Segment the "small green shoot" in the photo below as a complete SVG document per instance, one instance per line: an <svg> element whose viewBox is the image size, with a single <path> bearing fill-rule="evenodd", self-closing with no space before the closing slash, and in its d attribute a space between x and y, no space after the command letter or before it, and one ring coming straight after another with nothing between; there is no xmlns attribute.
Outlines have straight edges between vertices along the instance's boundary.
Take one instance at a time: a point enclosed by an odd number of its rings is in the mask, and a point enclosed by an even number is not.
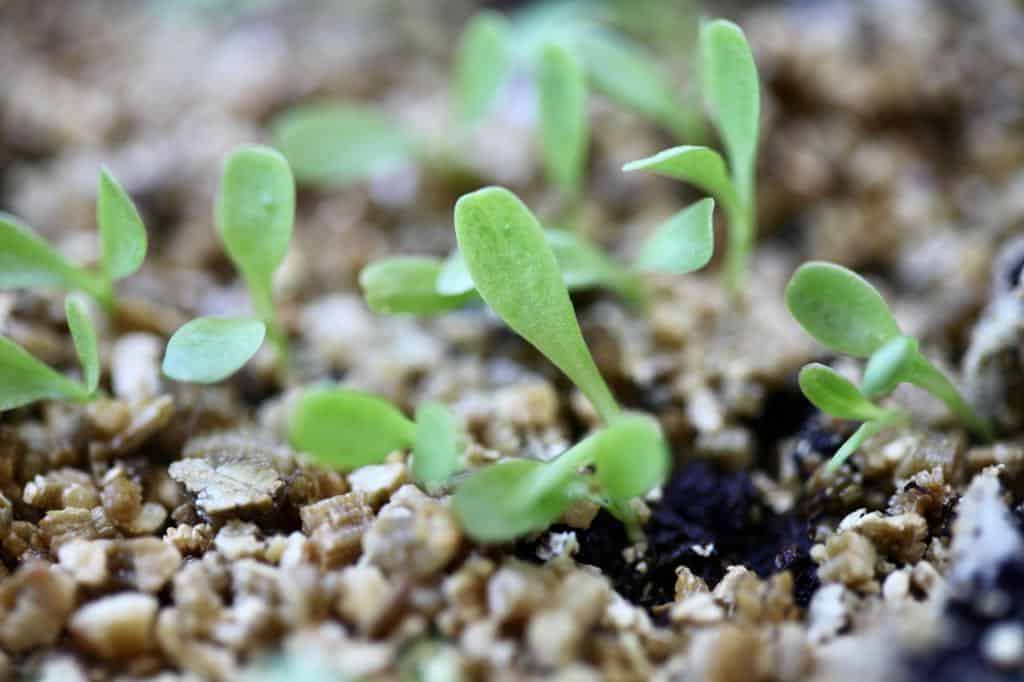
<svg viewBox="0 0 1024 682"><path fill-rule="evenodd" d="M717 128L723 139L729 161L728 168L718 153L706 147L684 146L668 149L648 158L626 164L622 169L627 172L643 170L675 178L694 185L718 199L728 215L730 229L724 276L731 290L739 294L744 283L755 235L756 199L754 179L760 110L757 71L751 52L741 29L729 21L717 20L702 26L700 34L700 49L702 61L703 90Z"/></svg>
<svg viewBox="0 0 1024 682"><path fill-rule="evenodd" d="M139 214L127 193L106 169L101 169L97 203L97 223L99 227L102 256L101 268L98 272L71 264L55 249L14 217L0 213L0 289L41 288L47 289L80 290L88 294L108 311L115 309L114 283L134 273L142 265L147 247L146 233Z"/></svg>
<svg viewBox="0 0 1024 682"><path fill-rule="evenodd" d="M540 97L542 157L549 179L561 192L565 208L574 207L582 190L589 131L586 104L586 85L584 72L574 56L565 48L553 43L545 47L540 58L538 80Z"/></svg>
<svg viewBox="0 0 1024 682"><path fill-rule="evenodd" d="M449 295L440 291L437 285L442 269L442 263L435 259L425 257L402 256L371 263L360 272L359 282L368 306L377 314L404 314L431 315L458 308L475 299L471 281L469 288Z"/></svg>
<svg viewBox="0 0 1024 682"><path fill-rule="evenodd" d="M684 274L695 271L705 266L711 259L714 247L713 226L714 199L705 198L680 211L666 221L647 238L634 263L634 269L651 272L663 272L673 274Z"/></svg>
<svg viewBox="0 0 1024 682"><path fill-rule="evenodd" d="M311 455L319 463L344 471L383 461L390 452L413 448L412 469L413 477L431 492L438 490L459 469L459 457L463 448L461 435L455 417L447 407L437 402L425 402L417 410L415 423L405 417L400 410L382 398L358 391L335 387L319 387L305 390L289 414L288 433L292 446Z"/></svg>
<svg viewBox="0 0 1024 682"><path fill-rule="evenodd" d="M202 317L190 321L178 329L172 336L167 345L162 366L163 373L170 378L182 382L208 384L218 382L235 373L253 357L262 345L266 331L265 322L249 318Z"/></svg>
<svg viewBox="0 0 1024 682"><path fill-rule="evenodd" d="M453 84L454 106L460 125L464 128L472 128L488 113L501 89L508 70L507 22L498 13L482 11L475 15L467 25L460 39L456 51L452 77Z"/></svg>
<svg viewBox="0 0 1024 682"><path fill-rule="evenodd" d="M217 229L228 255L246 282L256 315L265 323L267 332L283 366L287 358L287 338L276 317L273 299L273 275L286 256L293 230L295 207L295 185L288 162L276 150L259 146L244 146L235 150L225 163L216 204L216 221Z"/></svg>
<svg viewBox="0 0 1024 682"><path fill-rule="evenodd" d="M874 405L871 400L889 393L901 383L909 383L924 389L945 403L967 427L983 438L990 439L993 434L991 425L974 411L949 379L920 352L917 340L904 335L881 294L863 278L842 266L824 262L812 262L802 265L794 274L786 290L786 303L792 315L811 336L833 351L868 360L860 390L837 375L826 375L820 366L812 365L801 372L801 387L808 399L822 410L840 418L864 421L866 425L855 434L857 445L842 448L830 465L834 468L870 434L903 419L902 412L886 411Z"/></svg>
<svg viewBox="0 0 1024 682"><path fill-rule="evenodd" d="M54 399L82 403L88 402L95 396L98 386L100 369L97 336L89 315L80 301L69 297L65 305L70 330L85 379L84 383L77 382L52 369L10 339L0 336L0 412L7 411L42 400Z"/></svg>

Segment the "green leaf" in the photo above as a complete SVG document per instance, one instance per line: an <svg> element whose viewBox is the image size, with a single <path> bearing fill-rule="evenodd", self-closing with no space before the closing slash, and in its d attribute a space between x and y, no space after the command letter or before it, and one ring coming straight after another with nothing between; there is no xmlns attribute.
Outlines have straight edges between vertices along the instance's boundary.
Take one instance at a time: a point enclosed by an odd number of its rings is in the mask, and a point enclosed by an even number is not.
<svg viewBox="0 0 1024 682"><path fill-rule="evenodd" d="M645 270L684 274L700 269L708 263L713 255L714 243L713 216L714 199L705 198L682 210L666 221L648 238L637 257L634 267Z"/></svg>
<svg viewBox="0 0 1024 682"><path fill-rule="evenodd" d="M549 44L544 50L540 59L539 74L542 149L545 167L549 177L566 197L576 197L582 188L589 132L586 105L586 85L583 71L571 53L557 44Z"/></svg>
<svg viewBox="0 0 1024 682"><path fill-rule="evenodd" d="M98 386L100 373L100 361L97 334L84 304L74 296L69 296L65 302L65 308L67 320L78 359L83 370L86 390L90 395L94 394Z"/></svg>
<svg viewBox="0 0 1024 682"><path fill-rule="evenodd" d="M455 56L453 79L456 111L461 124L468 127L476 124L489 111L504 82L508 66L507 41L507 23L501 16L493 12L481 11L476 14L466 27L459 41Z"/></svg>
<svg viewBox="0 0 1024 682"><path fill-rule="evenodd" d="M798 380L801 390L808 400L819 409L837 418L862 421L866 421L878 418L884 411L873 403L851 382L829 367L819 363L813 363L801 368Z"/></svg>
<svg viewBox="0 0 1024 682"><path fill-rule="evenodd" d="M129 195L105 167L101 170L97 204L97 221L100 232L103 269L109 281L119 280L132 274L140 268L145 258L147 247L147 235L141 218Z"/></svg>
<svg viewBox="0 0 1024 682"><path fill-rule="evenodd" d="M421 403L416 412L416 433L411 468L414 479L419 482L430 486L447 481L457 471L459 464L459 429L454 415L445 405L432 401Z"/></svg>
<svg viewBox="0 0 1024 682"><path fill-rule="evenodd" d="M597 477L605 493L614 504L626 504L630 499L643 495L664 482L668 475L670 462L668 450L658 422L649 416L637 414L628 414L616 418L608 427L597 434L594 444Z"/></svg>
<svg viewBox="0 0 1024 682"><path fill-rule="evenodd" d="M917 341L911 337L903 336L897 336L889 341L871 355L865 369L861 384L861 388L865 395L870 396L884 395L890 392L900 383L905 380L919 354Z"/></svg>
<svg viewBox="0 0 1024 682"><path fill-rule="evenodd" d="M167 344L162 368L165 375L177 381L196 383L214 383L224 379L240 369L259 349L265 337L266 327L262 321L249 318L200 317L190 321L176 331Z"/></svg>
<svg viewBox="0 0 1024 682"><path fill-rule="evenodd" d="M541 490L537 490L537 478L547 465L531 460L519 459L500 462L475 473L459 486L453 498L453 507L466 533L479 542L496 542L509 541L528 533L543 530L556 521L572 502L561 484Z"/></svg>
<svg viewBox="0 0 1024 682"><path fill-rule="evenodd" d="M509 327L538 349L579 387L606 421L619 412L618 406L600 374L584 341L556 258L537 219L515 195L503 188L490 187L465 195L458 200L455 209L455 226L459 247L479 294Z"/></svg>
<svg viewBox="0 0 1024 682"><path fill-rule="evenodd" d="M290 412L288 423L289 440L294 448L308 453L322 464L344 471L352 470L362 466L379 463L391 452L412 447L416 437L416 426L390 403L376 396L352 390L333 387L324 387L305 390Z"/></svg>
<svg viewBox="0 0 1024 682"><path fill-rule="evenodd" d="M818 261L812 261L803 265L795 272L786 289L786 303L792 315L811 336L832 350L856 357L867 358L893 338L901 335L901 331L883 298L873 286L857 274L839 265Z"/></svg>
<svg viewBox="0 0 1024 682"><path fill-rule="evenodd" d="M390 171L408 162L415 150L413 143L406 131L382 112L372 108L348 104L312 104L291 109L275 120L272 126L274 145L285 155L300 183L331 186L340 186L363 181Z"/></svg>
<svg viewBox="0 0 1024 682"><path fill-rule="evenodd" d="M362 270L358 279L368 306L377 314L410 314L427 315L448 311L462 306L476 297L471 289L469 293L449 296L438 292L437 285L442 266L437 259L410 256L387 259L373 263Z"/></svg>
<svg viewBox="0 0 1024 682"><path fill-rule="evenodd" d="M680 100L675 87L660 68L639 46L603 31L592 30L578 33L573 43L574 50L580 55L588 76L595 87L610 98L666 126L682 139L689 131L692 123Z"/></svg>
<svg viewBox="0 0 1024 682"><path fill-rule="evenodd" d="M40 361L10 339L0 336L0 412L9 410L45 399L59 399L80 402L86 402L90 398L89 391L83 386L67 378Z"/></svg>
<svg viewBox="0 0 1024 682"><path fill-rule="evenodd" d="M273 318L272 279L274 273L286 256L293 230L295 206L295 185L288 163L282 155L270 148L259 146L244 146L235 150L225 163L217 198L216 215L217 228L229 256L246 281L259 316L268 322Z"/></svg>
<svg viewBox="0 0 1024 682"><path fill-rule="evenodd" d="M738 191L744 203L749 204L752 196L754 163L757 145L760 110L758 76L755 62L742 30L736 25L726 20L716 20L703 25L700 32L700 44L703 80L702 86L714 120L724 140Z"/></svg>
<svg viewBox="0 0 1024 682"><path fill-rule="evenodd" d="M0 289L13 289L32 288L83 289L93 295L96 290L96 283L87 273L68 262L63 256L26 226L10 215L0 213Z"/></svg>
<svg viewBox="0 0 1024 682"><path fill-rule="evenodd" d="M443 264L436 280L436 289L438 293L448 296L453 296L475 291L475 286L464 259L456 248L448 257Z"/></svg>
<svg viewBox="0 0 1024 682"><path fill-rule="evenodd" d="M729 176L723 159L717 152L709 148L700 146L679 146L664 150L650 157L628 163L623 166L624 173L642 170L690 183L718 199L730 213L736 211L738 205L736 191Z"/></svg>
<svg viewBox="0 0 1024 682"><path fill-rule="evenodd" d="M603 251L578 234L564 230L546 229L545 236L552 249L562 273L564 283L569 290L580 290L599 286L607 288L628 301L634 303L642 301L646 295L642 284L635 275L608 258Z"/></svg>

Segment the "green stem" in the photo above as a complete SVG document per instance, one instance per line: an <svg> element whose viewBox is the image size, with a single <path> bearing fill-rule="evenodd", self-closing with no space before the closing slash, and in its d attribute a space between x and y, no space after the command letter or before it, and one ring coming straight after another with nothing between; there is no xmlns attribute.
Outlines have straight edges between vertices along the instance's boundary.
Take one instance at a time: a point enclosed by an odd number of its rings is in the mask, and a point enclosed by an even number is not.
<svg viewBox="0 0 1024 682"><path fill-rule="evenodd" d="M250 293L254 310L258 318L264 322L267 328L267 337L275 351L279 368L284 369L289 365L289 350L287 336L277 319L272 298L272 290L269 284L265 286L256 285L250 281L248 286Z"/></svg>
<svg viewBox="0 0 1024 682"><path fill-rule="evenodd" d="M963 397L954 384L924 356L919 353L912 361L907 373L906 380L927 391L944 402L955 415L972 431L984 439L991 441L994 437L994 430L989 421L979 415Z"/></svg>
<svg viewBox="0 0 1024 682"><path fill-rule="evenodd" d="M828 463L826 467L827 472L832 473L842 465L850 456L856 452L865 441L887 427L907 420L906 414L900 410L890 410L875 420L864 422L843 444Z"/></svg>
<svg viewBox="0 0 1024 682"><path fill-rule="evenodd" d="M115 312L116 307L113 282L112 282L104 276L85 270L79 270L79 287L99 304L107 313L111 314Z"/></svg>

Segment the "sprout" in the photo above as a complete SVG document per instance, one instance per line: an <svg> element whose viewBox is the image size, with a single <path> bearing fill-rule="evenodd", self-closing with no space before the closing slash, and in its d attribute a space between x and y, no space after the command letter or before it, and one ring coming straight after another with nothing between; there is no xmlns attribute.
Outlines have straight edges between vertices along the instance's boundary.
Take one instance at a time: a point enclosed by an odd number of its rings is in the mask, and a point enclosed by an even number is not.
<svg viewBox="0 0 1024 682"><path fill-rule="evenodd" d="M453 99L458 121L463 128L470 128L476 125L491 108L504 82L508 68L507 23L500 15L490 11L481 11L470 20L461 37L456 51L452 77Z"/></svg>
<svg viewBox="0 0 1024 682"><path fill-rule="evenodd" d="M884 299L872 285L855 273L838 265L822 262L811 262L803 265L795 272L786 290L786 303L792 315L810 335L833 351L868 360L861 387L857 387L822 365L808 365L800 374L800 387L811 402L822 410L842 419L852 419L866 422L843 446L830 463L831 468L837 467L868 437L885 427L906 420L903 411L878 408L871 400L889 393L901 383L910 383L924 389L944 402L966 426L983 438L992 438L992 426L965 401L951 381L920 352L917 340L903 334Z"/></svg>
<svg viewBox="0 0 1024 682"><path fill-rule="evenodd" d="M147 236L140 217L128 194L106 169L101 169L97 205L97 223L99 227L102 257L101 267L98 272L71 264L55 249L14 217L0 213L0 289L43 288L84 291L109 311L114 309L114 283L136 272L143 262L147 247Z"/></svg>
<svg viewBox="0 0 1024 682"><path fill-rule="evenodd" d="M84 403L95 397L99 380L99 356L96 332L83 304L70 296L66 302L66 312L77 355L83 370L85 382L81 383L68 378L46 365L8 338L0 336L0 412L10 410L42 400L53 399Z"/></svg>
<svg viewBox="0 0 1024 682"><path fill-rule="evenodd" d="M538 80L540 95L542 155L549 180L559 189L566 207L575 206L582 189L588 139L588 126L586 104L586 87L584 73L576 58L566 49L556 44L549 44L544 50L540 59Z"/></svg>
<svg viewBox="0 0 1024 682"><path fill-rule="evenodd" d="M423 257L396 257L376 262L364 268L360 273L359 281L369 308L380 314L405 314L430 315L458 308L476 298L471 283L468 289L450 294L439 292L437 284L443 265L435 259Z"/></svg>
<svg viewBox="0 0 1024 682"><path fill-rule="evenodd" d="M446 406L435 402L424 403L417 411L415 423L408 419L392 404L376 396L348 389L333 387L319 387L305 390L290 412L288 424L289 439L294 448L308 453L320 463L344 471L383 461L389 453L410 448L414 450L412 467L413 477L431 491L435 491L454 475L459 467L459 457L463 448L461 435L454 416Z"/></svg>
<svg viewBox="0 0 1024 682"><path fill-rule="evenodd" d="M740 28L728 21L716 20L703 26L700 33L700 46L703 78L702 87L714 121L723 139L729 161L728 172L724 161L718 153L706 147L684 146L668 149L648 158L625 164L623 171L643 170L675 178L694 185L718 199L728 215L730 228L724 275L729 286L735 293L740 291L746 278L747 264L754 240L755 230L756 196L754 178L759 119L759 96L757 72L750 49Z"/></svg>
<svg viewBox="0 0 1024 682"><path fill-rule="evenodd" d="M234 151L225 163L217 199L216 212L217 229L228 255L245 280L256 314L265 323L267 333L283 365L287 357L287 338L276 317L273 299L272 277L284 259L292 236L295 207L295 187L290 168L282 155L268 147L244 146Z"/></svg>
<svg viewBox="0 0 1024 682"><path fill-rule="evenodd" d="M181 327L173 334L166 347L162 370L165 375L176 381L207 384L219 382L237 371L252 358L262 345L267 327L262 321L249 318L231 318L203 317L192 320Z"/></svg>

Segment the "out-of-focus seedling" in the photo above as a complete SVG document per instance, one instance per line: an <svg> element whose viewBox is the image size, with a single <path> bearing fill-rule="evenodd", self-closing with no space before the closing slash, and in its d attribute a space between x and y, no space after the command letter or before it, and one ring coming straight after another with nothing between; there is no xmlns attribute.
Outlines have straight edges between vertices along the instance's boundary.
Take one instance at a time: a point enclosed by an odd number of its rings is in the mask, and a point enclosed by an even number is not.
<svg viewBox="0 0 1024 682"><path fill-rule="evenodd" d="M626 164L623 171L644 170L688 182L717 198L726 211L729 221L729 242L724 273L727 284L736 293L742 289L755 236L756 200L754 177L760 111L758 77L752 54L741 29L728 21L716 20L702 26L700 33L702 90L713 120L723 140L729 161L728 168L718 152L703 146L681 146L665 150L651 157Z"/></svg>
<svg viewBox="0 0 1024 682"><path fill-rule="evenodd" d="M173 334L166 347L162 370L165 375L176 381L207 384L219 382L238 371L261 348L266 332L266 325L262 321L244 317L236 318L203 317L192 320L181 327Z"/></svg>
<svg viewBox="0 0 1024 682"><path fill-rule="evenodd" d="M226 252L246 283L256 315L266 325L266 332L277 353L280 364L284 365L288 357L287 338L277 319L273 297L273 275L286 256L293 230L295 207L295 185L291 170L285 158L275 150L260 146L244 146L234 150L225 163L216 204L216 226Z"/></svg>
<svg viewBox="0 0 1024 682"><path fill-rule="evenodd" d="M82 291L88 294L107 310L112 311L115 305L114 283L134 273L141 265L145 257L147 246L147 237L141 218L126 191L106 169L101 169L97 203L97 223L99 227L102 259L99 271L78 267L66 260L57 250L12 216L0 213L0 289L47 288Z"/></svg>
<svg viewBox="0 0 1024 682"><path fill-rule="evenodd" d="M541 352L585 394L606 426L550 462L522 460L505 461L476 473L456 490L455 509L470 535L483 541L502 541L549 526L576 499L596 500L623 520L634 534L639 529L628 501L661 483L667 474L669 455L658 423L650 417L623 412L610 392L584 341L555 255L537 219L513 193L493 186L464 196L456 203L455 222L458 245L478 293L506 324ZM581 468L595 466L596 474L580 472Z"/></svg>
<svg viewBox="0 0 1024 682"><path fill-rule="evenodd" d="M576 57L562 46L552 43L545 47L540 57L538 69L538 81L540 96L540 126L543 162L549 179L562 195L564 207L569 210L576 205L582 190L588 140L588 120L586 106L586 86L584 72Z"/></svg>
<svg viewBox="0 0 1024 682"><path fill-rule="evenodd" d="M436 284L444 266L439 260L426 257L401 256L374 262L360 271L359 282L368 306L378 314L405 314L430 315L458 308L476 298L471 287L451 294L441 292Z"/></svg>
<svg viewBox="0 0 1024 682"><path fill-rule="evenodd" d="M508 28L506 20L495 12L485 10L476 14L467 25L461 36L456 50L452 75L453 106L460 126L465 129L471 128L479 123L492 107L505 80L508 68Z"/></svg>
<svg viewBox="0 0 1024 682"><path fill-rule="evenodd" d="M438 402L426 402L417 409L415 422L407 418L399 409L379 397L353 390L334 387L318 387L305 390L290 412L288 426L289 439L293 447L309 454L321 464L344 471L383 461L388 454L397 450L413 449L412 472L415 479L431 491L437 490L457 472L463 444L459 429L454 416L448 408Z"/></svg>
<svg viewBox="0 0 1024 682"><path fill-rule="evenodd" d="M8 338L0 336L0 412L10 410L42 400L53 399L82 403L87 402L95 396L99 382L100 368L97 335L83 303L70 295L66 301L65 308L69 328L83 373L84 382L75 381L54 370Z"/></svg>
<svg viewBox="0 0 1024 682"><path fill-rule="evenodd" d="M882 296L872 285L855 273L839 265L823 262L811 262L803 265L795 272L786 290L786 303L792 315L811 336L833 351L868 360L859 390L837 375L826 379L819 365L809 376L806 387L802 371L801 386L808 398L823 410L838 417L865 421L865 425L843 447L833 460L832 467L838 466L866 437L901 418L899 414L876 407L871 401L889 393L901 383L910 383L922 388L944 402L967 427L983 438L989 439L993 436L991 425L968 404L951 381L920 352L918 342L903 333ZM846 417L836 405L857 405L859 416L848 409Z"/></svg>

